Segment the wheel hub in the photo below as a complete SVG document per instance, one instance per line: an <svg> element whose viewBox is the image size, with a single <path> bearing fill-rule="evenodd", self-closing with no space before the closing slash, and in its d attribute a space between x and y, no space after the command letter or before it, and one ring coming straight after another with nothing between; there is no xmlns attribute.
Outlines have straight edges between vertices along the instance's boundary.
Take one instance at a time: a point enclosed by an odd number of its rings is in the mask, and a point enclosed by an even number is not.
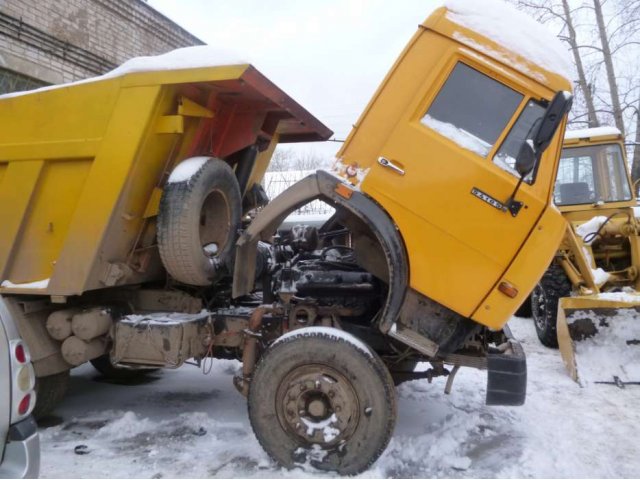
<svg viewBox="0 0 640 480"><path fill-rule="evenodd" d="M303 444L317 444L326 447L342 444L352 435L358 423L359 412L357 395L348 379L331 367L319 365L307 365L296 368L288 374L278 389L276 410L280 424Z"/></svg>

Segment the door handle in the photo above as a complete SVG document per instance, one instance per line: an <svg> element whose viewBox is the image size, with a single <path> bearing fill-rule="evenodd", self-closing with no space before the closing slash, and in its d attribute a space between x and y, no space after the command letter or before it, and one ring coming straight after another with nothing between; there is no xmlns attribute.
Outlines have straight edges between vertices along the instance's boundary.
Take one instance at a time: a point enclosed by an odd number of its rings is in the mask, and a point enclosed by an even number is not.
<svg viewBox="0 0 640 480"><path fill-rule="evenodd" d="M405 171L397 165L395 164L391 161L386 158L382 156L378 158L378 163L382 166L390 169L402 176L405 175Z"/></svg>

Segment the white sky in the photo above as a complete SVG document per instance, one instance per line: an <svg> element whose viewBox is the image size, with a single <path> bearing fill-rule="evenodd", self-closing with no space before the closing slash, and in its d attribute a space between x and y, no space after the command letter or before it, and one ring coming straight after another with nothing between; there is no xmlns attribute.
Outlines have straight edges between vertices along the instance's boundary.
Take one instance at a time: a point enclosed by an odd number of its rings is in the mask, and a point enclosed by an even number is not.
<svg viewBox="0 0 640 480"><path fill-rule="evenodd" d="M316 116L335 132L335 138L344 139L378 85L421 22L440 4L440 0L325 0L321 1L281 0L274 1L256 0L148 0L149 4L210 45L235 51L243 58L247 58L263 73ZM299 148L332 157L341 144L331 142L325 145L307 144Z"/></svg>

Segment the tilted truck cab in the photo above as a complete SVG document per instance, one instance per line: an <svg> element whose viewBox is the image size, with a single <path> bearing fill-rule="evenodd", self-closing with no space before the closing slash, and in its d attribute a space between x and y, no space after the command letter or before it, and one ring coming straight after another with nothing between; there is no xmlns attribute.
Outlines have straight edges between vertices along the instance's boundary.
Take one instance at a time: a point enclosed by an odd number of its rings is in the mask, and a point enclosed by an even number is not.
<svg viewBox="0 0 640 480"><path fill-rule="evenodd" d="M526 391L526 363L521 346L510 337L506 322L541 276L563 235L564 221L550 200L571 95L555 42L542 27L508 6L496 3L489 16L471 2L450 0L422 24L380 86L341 149L334 173L317 171L269 202L258 185L277 141L325 140L332 133L249 65L128 73L94 82L0 100L0 124L16 123L0 140L0 193L20 201L10 210L0 201L0 215L12 227L0 236L0 267L4 301L34 353L36 372L45 379L89 360L106 375L141 373L152 367L180 367L187 359L240 358L243 363L233 382L248 399L249 418L258 439L271 456L287 467L306 461L319 468L354 474L366 469L382 452L391 438L397 409L393 386L405 380L446 376L447 393L460 366L488 369L487 404L522 405ZM277 228L292 211L317 198L335 206L335 213L321 228L299 225L280 235ZM56 123L44 114L56 109L63 113ZM414 371L418 362L430 362L428 371ZM32 260L37 245L48 246ZM55 203L58 193L70 201Z"/></svg>

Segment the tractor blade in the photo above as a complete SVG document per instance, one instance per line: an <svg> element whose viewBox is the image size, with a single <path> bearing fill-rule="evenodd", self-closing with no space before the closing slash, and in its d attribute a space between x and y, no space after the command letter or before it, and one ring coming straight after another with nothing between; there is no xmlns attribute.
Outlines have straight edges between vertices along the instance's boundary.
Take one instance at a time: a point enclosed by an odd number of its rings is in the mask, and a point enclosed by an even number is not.
<svg viewBox="0 0 640 480"><path fill-rule="evenodd" d="M606 293L596 295L561 298L558 307L557 324L558 342L563 360L571 378L584 386L589 383L612 383L616 385L633 384L640 380L640 295L624 293Z"/></svg>

